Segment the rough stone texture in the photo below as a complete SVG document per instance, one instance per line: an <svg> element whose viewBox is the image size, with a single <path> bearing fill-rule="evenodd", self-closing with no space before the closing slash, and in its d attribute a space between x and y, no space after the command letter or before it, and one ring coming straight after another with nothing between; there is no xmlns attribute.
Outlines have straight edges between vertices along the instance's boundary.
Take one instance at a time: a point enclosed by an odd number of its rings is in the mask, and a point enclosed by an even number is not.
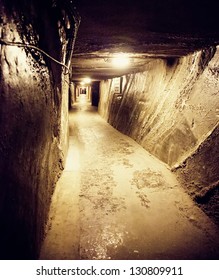
<svg viewBox="0 0 219 280"><path fill-rule="evenodd" d="M171 57L181 57L210 46L215 46L219 44L218 17L219 2L212 0L143 0L132 1L130 0L112 0L108 1L98 0L75 0L75 3L81 16L81 22L75 46L73 58L73 80L79 82L88 75L94 80L103 80L125 75L134 71L140 72L140 67L144 64L147 57L154 57L158 58ZM120 69L113 68L110 61L114 53L119 53L121 52L128 53L130 57L134 59L128 68Z"/></svg>
<svg viewBox="0 0 219 280"><path fill-rule="evenodd" d="M70 131L69 148L66 167L57 185L52 201L50 216L50 226L43 244L40 256L40 260L107 260L111 259L118 260L179 259L219 259L219 231L215 225L195 204L177 181L175 176L162 162L155 158L129 137L119 132L103 120L97 113L95 107L90 105L86 96L82 93L74 105L69 116Z"/></svg>
<svg viewBox="0 0 219 280"><path fill-rule="evenodd" d="M4 45L1 41L0 50L0 136L0 213L1 227L0 238L3 245L0 252L0 258L7 259L30 259L37 258L44 233L45 224L47 219L50 201L54 186L63 168L67 139L67 125L66 117L68 106L68 88L66 82L67 76L62 75L62 67L49 59L36 49ZM31 44L41 48L57 59L64 61L66 44L64 40L64 32L61 36L57 27L57 17L52 14L50 1L29 1L23 0L18 3L14 1L0 1L1 10L0 14L1 18L0 34L2 39L12 42L17 42ZM62 35L63 42L62 47L60 41Z"/></svg>
<svg viewBox="0 0 219 280"><path fill-rule="evenodd" d="M69 109L72 108L72 107L76 100L76 87L74 83L72 82L71 82L69 90Z"/></svg>
<svg viewBox="0 0 219 280"><path fill-rule="evenodd" d="M89 53L103 50L111 52L145 52L154 55L181 56L192 52L201 48L218 42L217 16L218 4L215 0L204 0L200 1L196 0L191 1L189 0L170 0L166 1L160 0L138 0L134 2L125 0L115 0L103 2L102 0L76 0L76 5L82 18L81 24L75 48L75 53Z"/></svg>
<svg viewBox="0 0 219 280"><path fill-rule="evenodd" d="M102 81L100 86L101 92L99 112L109 123L122 132L130 136L143 146L144 148L174 169L180 166L177 171L182 178L185 178L185 185L188 191L196 197L210 192L211 186L215 189L218 185L218 159L216 155L218 148L218 134L217 130L219 113L218 93L219 83L218 78L219 50L212 47L195 53L191 55L178 59L173 58L164 60L154 59L148 62L143 72L130 74L122 77L122 84L119 92L114 86L119 82L115 79ZM185 168L186 162L190 163ZM214 143L211 147L210 143Z"/></svg>
<svg viewBox="0 0 219 280"><path fill-rule="evenodd" d="M193 198L203 209L206 213L212 217L219 226L219 207L218 203L219 199L219 178L218 174L219 152L219 127L217 126L213 131L192 155L187 158L181 165L174 170L185 187L187 191Z"/></svg>

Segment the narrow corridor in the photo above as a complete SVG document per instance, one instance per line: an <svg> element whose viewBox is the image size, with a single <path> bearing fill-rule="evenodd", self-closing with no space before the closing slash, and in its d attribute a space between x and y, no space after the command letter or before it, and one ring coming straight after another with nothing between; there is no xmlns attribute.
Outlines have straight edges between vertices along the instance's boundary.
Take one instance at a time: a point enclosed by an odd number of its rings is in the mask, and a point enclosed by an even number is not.
<svg viewBox="0 0 219 280"><path fill-rule="evenodd" d="M69 149L66 167L58 183L53 196L46 238L42 247L40 259L175 259L215 259L219 258L218 233L217 228L211 221L193 202L176 180L174 176L164 164L152 156L133 140L117 131L104 121L98 114L95 107L89 105L84 94L74 106L69 116L70 128Z"/></svg>

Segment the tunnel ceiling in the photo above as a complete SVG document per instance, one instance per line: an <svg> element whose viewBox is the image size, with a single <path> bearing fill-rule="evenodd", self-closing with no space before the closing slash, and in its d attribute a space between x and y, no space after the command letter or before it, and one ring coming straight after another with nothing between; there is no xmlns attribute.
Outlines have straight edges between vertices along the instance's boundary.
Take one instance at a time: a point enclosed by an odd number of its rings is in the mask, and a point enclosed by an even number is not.
<svg viewBox="0 0 219 280"><path fill-rule="evenodd" d="M81 21L75 46L72 64L73 66L73 80L78 81L85 76L89 76L96 81L113 77L134 71L139 71L147 62L152 57L159 57L166 58L183 56L194 51L212 45L219 44L218 13L219 1L207 0L164 0L113 0L109 1L97 0L75 0L74 3L81 17ZM131 58L131 66L127 69L115 70L111 65L110 60L112 55L119 52L126 52L130 54Z"/></svg>

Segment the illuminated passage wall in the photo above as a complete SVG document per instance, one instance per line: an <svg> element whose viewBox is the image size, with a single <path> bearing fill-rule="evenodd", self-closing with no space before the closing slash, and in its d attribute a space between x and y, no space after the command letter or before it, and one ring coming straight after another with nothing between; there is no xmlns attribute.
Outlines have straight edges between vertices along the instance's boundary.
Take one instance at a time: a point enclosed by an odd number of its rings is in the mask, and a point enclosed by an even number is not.
<svg viewBox="0 0 219 280"><path fill-rule="evenodd" d="M58 12L52 9L48 2L22 0L18 1L4 1L0 0L1 32L0 59L0 216L1 224L0 239L2 243L0 254L0 259L33 259L38 257L40 247L43 236L53 190L63 168L68 134L68 85L66 81L68 77L63 74L64 70L61 66L44 56L42 52L24 45L34 45L62 62L66 52L66 45L60 43L61 39L57 28ZM21 46L13 45L16 43L25 44ZM62 32L63 38L66 33Z"/></svg>
<svg viewBox="0 0 219 280"><path fill-rule="evenodd" d="M100 85L100 95L99 112L103 118L120 131L130 136L152 154L167 164L176 172L186 189L197 202L201 203L203 208L209 213L214 215L218 222L219 211L218 206L219 160L219 129L218 125L219 115L219 49L212 47L179 59L154 59L147 62L143 71L110 80L102 81Z"/></svg>

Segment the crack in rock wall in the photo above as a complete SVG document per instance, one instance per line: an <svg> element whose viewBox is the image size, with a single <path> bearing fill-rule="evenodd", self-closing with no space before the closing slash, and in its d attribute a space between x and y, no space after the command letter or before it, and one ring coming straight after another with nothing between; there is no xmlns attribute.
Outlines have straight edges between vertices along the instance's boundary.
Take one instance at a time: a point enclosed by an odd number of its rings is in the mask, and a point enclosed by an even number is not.
<svg viewBox="0 0 219 280"><path fill-rule="evenodd" d="M219 48L211 47L181 58L162 59L154 59L147 63L143 72L134 73L121 77L108 80L102 81L100 85L100 96L99 111L100 115L116 128L134 139L148 151L167 164L174 170L175 170L186 189L197 201L201 200L207 202L203 197L210 194L212 189L217 189L219 177L218 166L218 136L219 104L218 100L219 88L219 82L218 78L219 72ZM207 212L215 216L215 207L214 207ZM118 90L119 80L120 80L120 87Z"/></svg>

